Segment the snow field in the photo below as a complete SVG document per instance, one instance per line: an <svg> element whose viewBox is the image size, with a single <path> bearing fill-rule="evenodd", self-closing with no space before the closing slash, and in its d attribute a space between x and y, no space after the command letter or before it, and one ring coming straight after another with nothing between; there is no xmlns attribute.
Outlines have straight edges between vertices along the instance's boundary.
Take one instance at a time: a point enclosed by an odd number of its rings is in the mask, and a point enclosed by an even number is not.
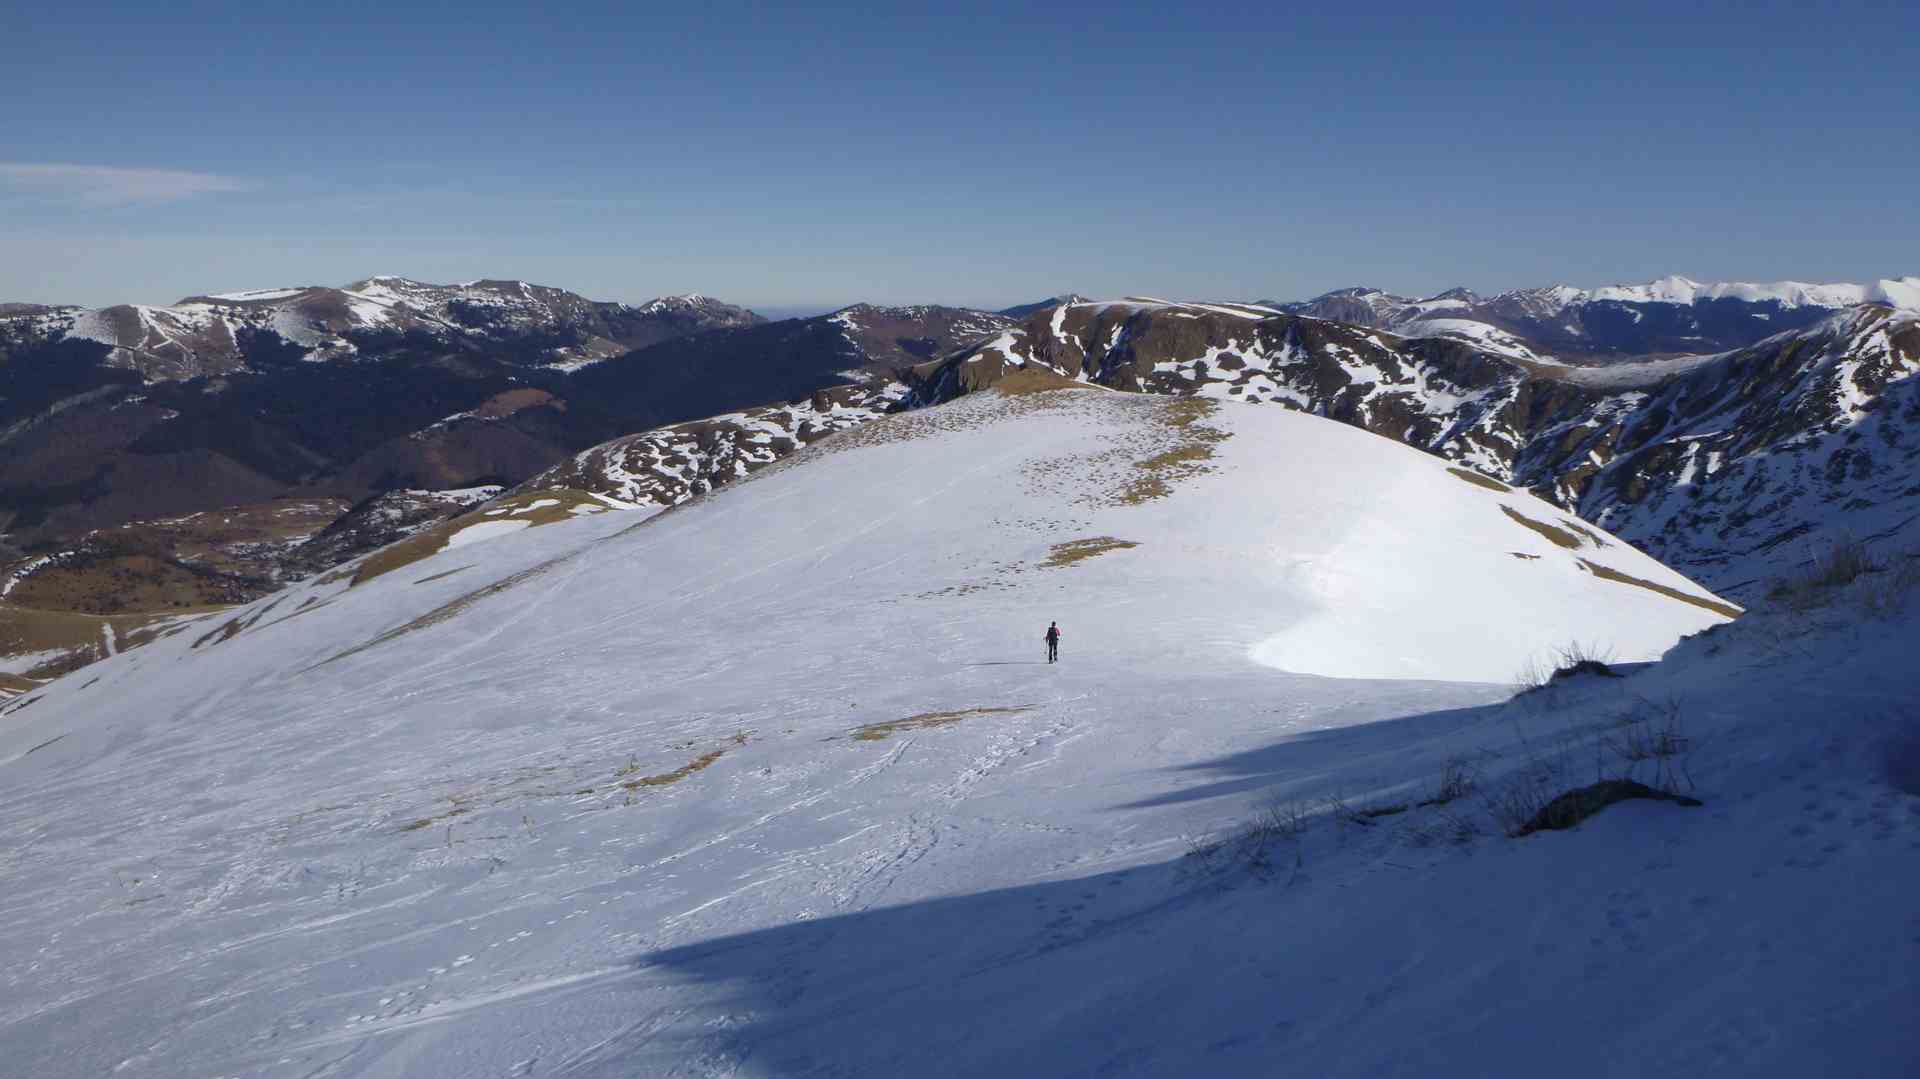
<svg viewBox="0 0 1920 1079"><path fill-rule="evenodd" d="M263 616L230 640L196 646L206 623L53 684L31 709L0 719L0 1038L25 1074L471 1075L1322 1074L1631 1074L1648 1066L1710 1075L1896 1061L1912 983L1911 869L1920 855L1920 805L1871 772L1874 727L1910 687L1895 633L1822 629L1772 653L1766 628L1738 624L1687 644L1688 663L1509 706L1505 685L1419 679L1429 647L1503 684L1532 650L1606 633L1617 650L1650 655L1718 617L1656 593L1595 578L1575 556L1698 593L1623 546L1563 548L1501 509L1555 522L1541 503L1463 480L1417 452L1314 417L1228 405L1192 421L1228 435L1164 468L1166 496L1130 499L1144 462L1193 449L1193 435L1168 421L1191 403L1086 390L971 399L847 431L704 500L653 516L606 512L448 550L354 588L310 581L248 609ZM1596 736L1635 698L1672 694L1716 750L1694 760L1703 809L1629 802L1568 835L1419 844L1437 809L1341 828L1318 808L1282 873L1196 876L1182 856L1196 836L1234 828L1270 799L1413 800L1462 755L1492 786L1540 746ZM1359 653L1385 681L1299 673ZM1138 544L1059 564L1063 544L1103 537ZM1040 633L1051 618L1065 629L1060 666L1044 664ZM1814 670L1831 669L1848 705L1838 717Z"/></svg>

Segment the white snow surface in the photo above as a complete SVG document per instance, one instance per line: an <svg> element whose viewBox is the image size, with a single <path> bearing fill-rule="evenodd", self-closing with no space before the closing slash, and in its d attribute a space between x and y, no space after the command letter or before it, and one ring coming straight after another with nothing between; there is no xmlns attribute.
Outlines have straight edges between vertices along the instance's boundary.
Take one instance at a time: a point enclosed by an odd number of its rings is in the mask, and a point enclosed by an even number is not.
<svg viewBox="0 0 1920 1079"><path fill-rule="evenodd" d="M455 532L449 537L446 545L447 549L458 548L520 531L531 526L532 522L528 520L501 520L497 521L485 521L468 525Z"/></svg>
<svg viewBox="0 0 1920 1079"><path fill-rule="evenodd" d="M261 301L287 298L299 295L308 290L304 288L271 288L211 294L210 299L242 301Z"/></svg>
<svg viewBox="0 0 1920 1079"><path fill-rule="evenodd" d="M1538 354L1521 339L1490 324L1474 319L1439 317L1429 317L1415 320L1395 327L1393 332L1407 338L1437 337L1441 336L1459 338L1501 355L1532 361L1548 361L1554 357Z"/></svg>
<svg viewBox="0 0 1920 1079"><path fill-rule="evenodd" d="M1205 471L1138 506L1103 501L1165 437L1168 400L1087 390L1009 399L987 393L844 433L671 514L598 514L443 553L355 588L309 582L248 608L244 632L198 648L206 622L41 689L34 707L0 719L0 1040L16 1075L418 1076L1900 1074L1914 1062L1920 798L1889 786L1871 757L1917 689L1907 642L1920 622L1732 625L1687 643L1652 670L1502 705L1516 661L1577 636L1646 656L1718 618L1653 593L1592 578L1574 554L1673 583L1621 544L1565 552L1504 519L1503 504L1549 521L1543 504L1465 483L1422 454L1330 421L1256 406L1223 406L1203 423L1228 433ZM1672 700L1685 710L1702 808L1625 802L1573 832L1429 842L1467 802L1343 825L1322 798L1379 804L1425 799L1448 759L1469 759L1486 786L1530 763L1523 745L1587 745L1636 703ZM1276 796L1313 809L1269 870L1195 874L1189 837L1236 825ZM1339 679L1282 671L1253 656L1308 665L1368 652L1385 668L1463 666L1452 681ZM1042 567L1053 543L1105 535L1139 543L1061 568ZM1065 628L1062 664L1038 662L1048 619ZM852 730L948 712L874 741ZM1300 626L1340 646L1305 652Z"/></svg>
<svg viewBox="0 0 1920 1079"><path fill-rule="evenodd" d="M1677 274L1639 285L1616 285L1587 290L1576 290L1574 299L1589 301L1612 300L1628 302L1689 304L1716 299L1737 299L1750 302L1776 301L1786 308L1810 306L1839 308L1866 302L1885 303L1895 307L1920 308L1920 276L1878 280L1870 284L1832 283L1821 284L1791 281L1763 283L1739 282L1701 283Z"/></svg>

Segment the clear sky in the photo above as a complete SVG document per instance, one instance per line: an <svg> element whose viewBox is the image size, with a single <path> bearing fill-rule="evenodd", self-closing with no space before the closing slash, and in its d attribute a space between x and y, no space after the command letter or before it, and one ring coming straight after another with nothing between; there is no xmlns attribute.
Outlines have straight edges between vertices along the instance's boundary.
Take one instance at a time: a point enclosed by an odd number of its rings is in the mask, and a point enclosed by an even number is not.
<svg viewBox="0 0 1920 1079"><path fill-rule="evenodd" d="M1187 5L853 5L393 3L19 4L0 27L0 301L166 303L193 292L345 281L381 272L441 281L514 276L622 301L693 290L772 309L874 300L999 306L1065 292L1286 300L1358 283L1423 295L1458 283L1483 290L1556 282L1593 285L1680 273L1704 280L1859 280L1920 273L1920 4L1587 4L1550 14L1537 4Z"/></svg>

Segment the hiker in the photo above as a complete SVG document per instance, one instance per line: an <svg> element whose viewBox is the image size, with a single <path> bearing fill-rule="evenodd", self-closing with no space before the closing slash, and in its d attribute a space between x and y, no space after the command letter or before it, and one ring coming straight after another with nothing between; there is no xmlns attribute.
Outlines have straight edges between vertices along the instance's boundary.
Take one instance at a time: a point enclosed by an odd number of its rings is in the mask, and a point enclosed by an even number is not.
<svg viewBox="0 0 1920 1079"><path fill-rule="evenodd" d="M1056 621L1049 626L1045 634L1044 639L1047 645L1048 657L1048 662L1052 663L1057 661L1059 641L1062 636Z"/></svg>

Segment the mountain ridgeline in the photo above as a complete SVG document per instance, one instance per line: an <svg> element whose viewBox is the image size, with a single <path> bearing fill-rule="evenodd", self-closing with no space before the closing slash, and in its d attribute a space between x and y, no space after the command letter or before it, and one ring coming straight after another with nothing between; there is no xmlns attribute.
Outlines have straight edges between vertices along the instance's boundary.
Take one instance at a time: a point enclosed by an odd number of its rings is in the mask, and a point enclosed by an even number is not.
<svg viewBox="0 0 1920 1079"><path fill-rule="evenodd" d="M701 297L673 297L635 306L594 302L561 290L512 281L437 287L395 278L372 278L344 288L274 289L193 298L168 308L122 307L93 311L13 305L0 318L0 360L8 385L0 407L0 530L15 548L38 550L128 522L303 495L363 499L391 490L460 488L521 481L600 441L641 430L889 378L893 367L923 362L1011 322L997 315L946 308L856 306L828 316L771 323L742 308Z"/></svg>
<svg viewBox="0 0 1920 1079"><path fill-rule="evenodd" d="M1830 313L1813 325L1717 355L1590 367L1550 364L1487 351L1454 337L1406 338L1358 326L1253 306L1128 301L1061 306L949 360L917 369L913 401L934 402L994 385L1011 372L1033 368L1118 389L1275 404L1333 418L1462 463L1494 481L1526 488L1631 541L1724 594L1746 594L1841 538L1894 539L1920 514L1920 315L1871 303Z"/></svg>
<svg viewBox="0 0 1920 1079"><path fill-rule="evenodd" d="M1811 327L1837 311L1863 303L1909 308L1920 307L1920 276L1878 281L1871 284L1741 283L1703 284L1675 275L1641 285L1580 289L1562 285L1514 290L1485 298L1460 287L1420 300L1369 288L1341 289L1304 302L1272 304L1277 310L1393 331L1404 336L1458 335L1485 342L1518 339L1537 352L1569 359L1603 360L1664 354L1701 354L1744 347L1781 332Z"/></svg>
<svg viewBox="0 0 1920 1079"><path fill-rule="evenodd" d="M1521 488L1630 541L1722 594L1741 600L1843 538L1905 544L1920 513L1920 323L1920 278L1857 286L1704 286L1682 279L1600 290L1545 289L1481 299L1461 289L1418 302L1357 289L1286 305L1065 298L1000 311L860 304L814 318L769 322L742 308L698 296L614 305L519 281L440 286L373 277L341 289L282 289L191 298L171 308L80 309L9 305L0 310L0 361L8 374L0 430L0 560L13 602L102 618L250 599L486 507L486 499L561 492L613 506L662 509L701 496L851 427L1034 377L1124 391L1256 403L1322 415L1451 460L1493 488ZM1676 356L1630 355L1629 338L1599 332L1622 310L1632 325L1681 326L1715 350ZM119 584L138 578L165 583L129 593ZM82 627L59 639L95 640L100 630Z"/></svg>

